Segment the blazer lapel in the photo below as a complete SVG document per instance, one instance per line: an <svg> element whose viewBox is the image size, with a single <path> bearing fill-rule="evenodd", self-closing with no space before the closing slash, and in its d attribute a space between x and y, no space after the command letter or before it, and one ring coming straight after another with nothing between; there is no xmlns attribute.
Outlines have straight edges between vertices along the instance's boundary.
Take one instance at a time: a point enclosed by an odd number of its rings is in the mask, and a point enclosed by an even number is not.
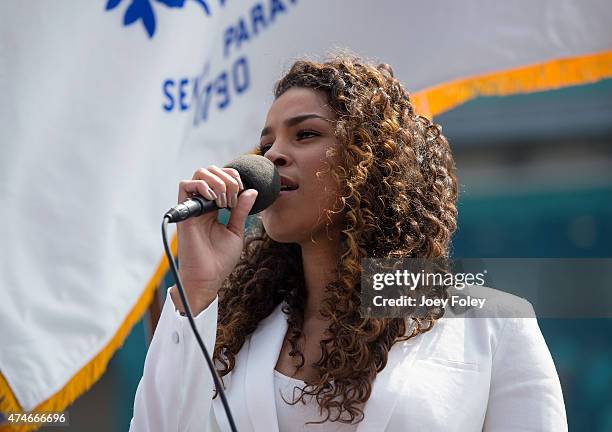
<svg viewBox="0 0 612 432"><path fill-rule="evenodd" d="M376 377L373 383L372 392L369 399L366 403L364 409L364 419L358 426L355 432L377 432L384 431L391 418L392 413L396 406L397 400L408 377L411 366L414 362L421 344L423 334L405 341L396 343L389 352L388 360L386 366Z"/></svg>
<svg viewBox="0 0 612 432"><path fill-rule="evenodd" d="M278 432L278 424L276 412L274 389L274 378L273 371L278 358L287 329L286 317L282 310L282 302L269 317L261 321L257 329L252 333L249 348L245 384L245 395L249 416L253 425L254 432Z"/></svg>

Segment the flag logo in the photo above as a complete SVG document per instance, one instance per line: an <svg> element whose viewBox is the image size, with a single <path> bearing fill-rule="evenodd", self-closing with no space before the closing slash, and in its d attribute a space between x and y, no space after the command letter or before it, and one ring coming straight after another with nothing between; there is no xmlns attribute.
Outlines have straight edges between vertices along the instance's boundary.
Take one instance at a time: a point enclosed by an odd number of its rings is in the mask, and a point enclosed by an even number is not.
<svg viewBox="0 0 612 432"><path fill-rule="evenodd" d="M123 20L123 25L128 26L140 21L149 37L153 39L156 29L156 8L160 4L170 8L183 8L188 0L132 0L130 5L127 8ZM208 0L191 0L200 5L204 14L209 17L211 16L211 10L208 4ZM116 8L123 0L108 0L106 6L106 11L110 11ZM226 0L218 0L222 7Z"/></svg>

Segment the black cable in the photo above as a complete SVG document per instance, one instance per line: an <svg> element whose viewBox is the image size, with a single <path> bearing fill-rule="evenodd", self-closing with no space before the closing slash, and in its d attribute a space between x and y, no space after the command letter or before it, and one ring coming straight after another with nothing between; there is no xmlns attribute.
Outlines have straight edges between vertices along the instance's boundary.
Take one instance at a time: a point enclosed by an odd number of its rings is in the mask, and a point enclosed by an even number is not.
<svg viewBox="0 0 612 432"><path fill-rule="evenodd" d="M165 252L175 279L176 283L184 309L190 325L207 363L212 375L214 383L219 393L232 431L237 432L233 417L223 389L223 386L207 350L195 325L195 322L181 283L173 256L170 250L168 243L166 231L169 221L169 217L164 217L162 224L162 236Z"/></svg>

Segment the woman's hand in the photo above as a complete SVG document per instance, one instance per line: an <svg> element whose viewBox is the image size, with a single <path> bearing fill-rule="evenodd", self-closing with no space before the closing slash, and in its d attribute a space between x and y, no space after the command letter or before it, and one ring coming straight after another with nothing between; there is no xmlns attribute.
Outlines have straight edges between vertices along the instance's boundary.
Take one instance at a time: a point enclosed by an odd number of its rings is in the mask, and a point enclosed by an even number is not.
<svg viewBox="0 0 612 432"><path fill-rule="evenodd" d="M257 190L249 189L238 195L243 188L238 171L231 168L220 168L213 165L206 169L200 168L194 174L192 180L182 180L179 185L178 203L182 203L192 195L199 195L209 200L214 200L220 208L230 208L231 214L227 227L217 221L218 211L210 212L197 217L193 217L177 224L178 244L179 274L194 317L206 308L215 298L224 280L236 266L243 248L245 222L257 196ZM171 291L172 298L178 310L184 312L177 290L174 286Z"/></svg>

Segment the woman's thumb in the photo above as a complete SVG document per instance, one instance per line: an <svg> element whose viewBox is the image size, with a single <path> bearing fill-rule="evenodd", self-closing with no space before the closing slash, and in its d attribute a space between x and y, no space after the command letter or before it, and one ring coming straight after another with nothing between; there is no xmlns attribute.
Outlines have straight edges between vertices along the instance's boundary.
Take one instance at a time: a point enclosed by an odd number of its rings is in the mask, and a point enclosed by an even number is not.
<svg viewBox="0 0 612 432"><path fill-rule="evenodd" d="M242 238L244 233L244 228L247 217L254 204L258 194L257 190L253 189L247 189L239 195L237 205L232 209L227 227L230 230L240 237Z"/></svg>

